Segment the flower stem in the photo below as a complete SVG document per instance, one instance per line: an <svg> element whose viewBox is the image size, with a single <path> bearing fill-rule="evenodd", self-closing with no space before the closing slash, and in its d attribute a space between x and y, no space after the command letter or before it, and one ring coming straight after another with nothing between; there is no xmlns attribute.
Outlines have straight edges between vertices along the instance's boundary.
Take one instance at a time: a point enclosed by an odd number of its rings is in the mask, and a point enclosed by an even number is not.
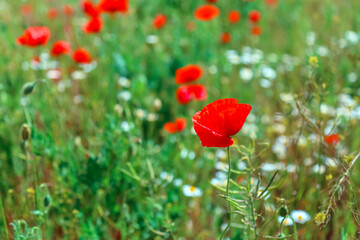
<svg viewBox="0 0 360 240"><path fill-rule="evenodd" d="M231 175L231 164L230 153L230 149L231 148L227 147L228 165L228 174L226 190L226 196L229 197L229 190ZM222 233L220 237L220 240L222 240L224 235L230 227L231 223L232 211L230 201L228 201L229 217L229 221L227 226Z"/></svg>

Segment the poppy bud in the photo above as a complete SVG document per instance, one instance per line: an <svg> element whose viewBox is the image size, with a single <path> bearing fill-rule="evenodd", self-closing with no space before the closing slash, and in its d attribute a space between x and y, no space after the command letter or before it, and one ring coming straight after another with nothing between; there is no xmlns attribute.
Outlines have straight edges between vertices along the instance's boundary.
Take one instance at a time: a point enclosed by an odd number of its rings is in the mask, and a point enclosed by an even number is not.
<svg viewBox="0 0 360 240"><path fill-rule="evenodd" d="M288 214L288 209L286 205L282 206L279 210L279 215L282 217L286 217Z"/></svg>
<svg viewBox="0 0 360 240"><path fill-rule="evenodd" d="M34 88L35 88L36 82L32 82L24 84L22 89L23 95L27 95L33 92Z"/></svg>
<svg viewBox="0 0 360 240"><path fill-rule="evenodd" d="M21 132L21 137L23 141L28 141L26 140L30 139L31 134L31 130L29 126L27 124L23 124L21 127L20 134Z"/></svg>
<svg viewBox="0 0 360 240"><path fill-rule="evenodd" d="M44 206L44 207L48 207L50 205L51 201L51 199L49 195L46 195L44 198L43 202Z"/></svg>

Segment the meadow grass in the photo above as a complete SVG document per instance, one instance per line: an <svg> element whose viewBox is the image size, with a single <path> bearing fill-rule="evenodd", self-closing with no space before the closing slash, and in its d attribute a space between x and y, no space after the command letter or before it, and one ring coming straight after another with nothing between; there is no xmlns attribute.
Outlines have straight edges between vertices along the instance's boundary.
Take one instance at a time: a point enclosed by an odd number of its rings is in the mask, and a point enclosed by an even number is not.
<svg viewBox="0 0 360 240"><path fill-rule="evenodd" d="M208 2L204 0L151 0L131 0L128 14L103 15L104 27L99 34L85 34L80 26L88 20L77 1L44 1L40 0L16 1L0 0L0 239L218 239L229 222L229 206L233 209L232 222L224 236L233 239L356 239L360 237L359 186L360 112L359 53L360 2L356 0L280 0L275 8L269 7L264 1L220 0L215 4L220 10L220 15L209 23L194 19L194 9ZM194 132L191 117L209 103L221 98L235 98L252 106L253 110L240 133L233 137L235 144L229 150L232 166L230 191L226 194L228 156L225 148L204 148ZM207 87L208 99L181 105L176 99L175 70L188 64L198 64L204 72L198 82ZM54 59L48 55L54 40L69 40L73 49L84 47L90 52L93 62L85 66L74 63L69 55ZM46 46L31 48L17 45L16 40L28 26L49 26L52 36ZM253 37L247 15L254 8L261 13L262 35ZM162 126L178 117L187 119L186 130L176 134L167 133ZM161 12L169 18L165 26L157 31L152 26L152 19ZM228 24L227 13L234 9L240 11L243 18L236 24ZM334 146L325 142L323 137L334 133L340 135L340 141ZM60 11L66 3L76 10L73 17L64 17ZM60 8L59 16L51 20L45 16L49 8ZM189 197L185 190L186 185L193 186L200 191L199 196ZM24 3L33 7L32 16L25 16L19 12ZM222 32L231 32L232 41L223 45L219 40ZM61 71L61 80L56 82L49 78L51 68ZM24 86L35 83L34 89L24 96ZM30 59L40 55L40 65L33 64Z"/></svg>

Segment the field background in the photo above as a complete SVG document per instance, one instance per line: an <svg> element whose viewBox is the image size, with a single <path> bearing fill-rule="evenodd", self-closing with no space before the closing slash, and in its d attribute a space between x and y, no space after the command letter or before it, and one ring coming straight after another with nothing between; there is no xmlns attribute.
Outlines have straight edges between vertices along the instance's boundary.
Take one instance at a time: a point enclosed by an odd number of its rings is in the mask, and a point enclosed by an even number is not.
<svg viewBox="0 0 360 240"><path fill-rule="evenodd" d="M217 239L227 218L227 202L219 196L220 191L211 185L210 180L216 175L215 162L224 162L225 149L204 148L192 130L191 116L209 103L220 98L232 97L253 106L251 118L235 138L237 144L248 146L255 142L257 151L261 151L263 142L270 146L254 163L253 178L260 172L263 188L275 172L261 170L265 163L284 163L281 172L288 172L284 183L271 192L269 198L260 200L255 207L263 219L258 220L259 229L271 217L280 199L285 199L289 211L304 209L312 218L304 224L297 224L298 239L358 239L360 227L358 223L359 167L357 161L352 167L345 181L337 191L329 223L322 229L316 225L313 218L328 205L331 191L347 168L343 156L356 155L360 145L359 109L360 81L353 76L360 74L359 42L347 31L352 31L358 36L360 25L360 0L279 0L277 7L271 8L262 0L218 0L216 4L221 14L211 22L200 22L194 18L194 11L198 6L206 4L206 0L131 0L128 14L103 15L104 27L99 34L84 34L80 27L87 19L77 1L0 0L0 189L1 203L0 238L39 239ZM175 97L176 85L174 81L175 70L188 64L196 64L202 67L204 74L199 82L207 87L208 100L180 106ZM54 40L71 40L72 48L85 47L95 60L85 69L73 62L69 55L55 60L47 55ZM49 26L52 36L47 46L32 49L17 45L16 40L28 26ZM259 36L252 36L247 14L254 9L261 11L262 18L259 24L264 32ZM42 231L33 238L20 238L10 223L21 219L25 220L30 231ZM168 134L162 126L177 117L187 118L186 130L177 134ZM73 17L60 16L51 20L45 16L49 8L62 8L67 3L76 10ZM233 239L249 239L245 232L241 216L235 216L229 237ZM323 143L323 137L332 125L340 137L340 143L332 148ZM193 198L184 196L182 184L192 185L202 190L202 196ZM161 12L169 18L163 29L153 30L152 19ZM261 84L264 65L276 70L276 78L267 81L271 86ZM21 146L20 129L23 123L31 125L31 140ZM280 224L275 218L264 229L264 235L277 237ZM227 13L234 9L242 12L242 19L236 24L228 24ZM61 81L54 83L46 73L55 66L62 71ZM238 56L244 59L249 55L260 59L249 64L243 63L233 64L228 60ZM23 96L22 88L24 84L41 80L29 96ZM25 3L34 7L32 17L24 17L20 10ZM44 69L32 69L30 59L39 55ZM232 42L223 45L218 39L223 32L231 32ZM244 68L252 70L253 76L249 82L238 74ZM240 163L240 154L232 147L231 154L235 169ZM315 164L324 166L324 172L313 171ZM85 77L80 80L74 79L74 70ZM163 171L171 175L170 180L159 177ZM309 64L310 57L317 57L318 64ZM284 233L291 234L294 227L284 227ZM119 83L120 79L129 78L130 85ZM157 36L155 45L148 40L151 35ZM324 105L334 109L334 113L324 110ZM279 137L285 137L278 151ZM354 109L358 111L353 115L344 112ZM122 99L123 94L132 96L129 100ZM242 184L241 176L236 180L235 173L232 178ZM72 33L66 35L64 26ZM36 188L38 201L33 197Z"/></svg>

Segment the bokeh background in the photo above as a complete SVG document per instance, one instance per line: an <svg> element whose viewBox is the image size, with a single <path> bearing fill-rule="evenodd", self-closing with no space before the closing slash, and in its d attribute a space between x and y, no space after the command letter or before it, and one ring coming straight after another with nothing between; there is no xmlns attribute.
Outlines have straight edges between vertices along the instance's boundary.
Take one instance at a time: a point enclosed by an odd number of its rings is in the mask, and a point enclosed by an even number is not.
<svg viewBox="0 0 360 240"><path fill-rule="evenodd" d="M359 30L360 24L360 2L356 0L285 0L271 1L219 0L213 3L202 0L130 0L127 13L102 14L103 26L101 32L89 34L81 29L89 18L84 12L81 1L40 0L16 1L0 0L0 188L1 202L0 239L217 239L228 220L226 201L218 195L222 192L212 185L223 186L227 160L225 149L202 147L193 129L191 117L209 103L217 99L230 97L251 105L253 109L244 127L233 139L237 145L254 146L259 153L266 143L266 151L254 161L252 176L264 189L277 169L286 179L256 204L258 229L264 228L262 236L279 236L280 222L275 214L280 199L285 201L289 211L302 210L307 221L296 222L298 239L352 239L358 237L359 166L343 160L355 156L359 150L360 134ZM185 105L178 103L175 92L178 86L174 81L176 69L194 63L202 68L203 76L197 81L206 87L208 98L204 101L193 101ZM74 62L71 55L55 58L48 54L55 40L69 40L72 49L84 48L91 54L91 63L83 65ZM29 26L48 26L51 32L50 40L45 46L30 48L16 44L16 40ZM236 215L228 238L233 239L252 239L246 232L246 216ZM199 21L194 15L196 8L206 4L214 4L220 11L219 16L208 22ZM186 129L174 135L164 130L164 124L181 117L186 119ZM248 167L236 149L231 149L234 167L241 171ZM330 208L327 227L316 226L315 216ZM153 28L153 18L160 13L167 17L167 23L160 29ZM247 17L252 9L261 12L261 20L254 25ZM242 17L236 24L229 23L228 12L238 10ZM324 136L337 133L340 140L334 145L325 143ZM30 139L22 142L23 123L31 130ZM195 196L187 193L187 186L193 186L202 193ZM237 184L247 184L242 175L232 174ZM24 95L24 84L35 84L30 94ZM221 35L226 32L231 35L231 42L221 42ZM282 233L291 235L294 226L283 226ZM255 25L261 28L261 34L256 36L251 31ZM64 13L64 7L71 8L72 14ZM242 199L241 195L234 194L233 198Z"/></svg>

